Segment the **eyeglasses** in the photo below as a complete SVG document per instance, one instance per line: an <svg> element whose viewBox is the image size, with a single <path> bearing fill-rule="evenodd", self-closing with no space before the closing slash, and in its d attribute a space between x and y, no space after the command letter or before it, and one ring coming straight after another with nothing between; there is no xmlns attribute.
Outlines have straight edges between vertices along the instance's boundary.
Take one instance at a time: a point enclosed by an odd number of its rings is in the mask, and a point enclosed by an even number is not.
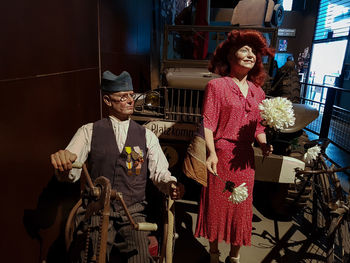
<svg viewBox="0 0 350 263"><path fill-rule="evenodd" d="M131 94L127 94L120 96L119 102L124 102L128 100L130 97L133 101L134 99L135 101L136 95L135 93Z"/></svg>

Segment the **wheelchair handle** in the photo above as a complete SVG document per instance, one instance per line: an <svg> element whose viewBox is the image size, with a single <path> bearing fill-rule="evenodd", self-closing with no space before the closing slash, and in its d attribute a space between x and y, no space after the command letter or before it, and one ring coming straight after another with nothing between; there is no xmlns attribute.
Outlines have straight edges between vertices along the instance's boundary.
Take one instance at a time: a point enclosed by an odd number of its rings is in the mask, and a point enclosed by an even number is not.
<svg viewBox="0 0 350 263"><path fill-rule="evenodd" d="M72 168L81 169L83 167L83 163L78 162L74 162L73 164L72 162Z"/></svg>
<svg viewBox="0 0 350 263"><path fill-rule="evenodd" d="M145 222L140 222L142 223L137 223L137 225L136 229L142 231L156 231L158 228L157 224Z"/></svg>
<svg viewBox="0 0 350 263"><path fill-rule="evenodd" d="M98 190L97 189L94 185L92 181L88 171L85 164L83 163L77 162L73 162L72 164L72 168L81 169L83 169L85 178L86 178L88 186L94 191ZM97 191L96 193L93 194L98 195Z"/></svg>

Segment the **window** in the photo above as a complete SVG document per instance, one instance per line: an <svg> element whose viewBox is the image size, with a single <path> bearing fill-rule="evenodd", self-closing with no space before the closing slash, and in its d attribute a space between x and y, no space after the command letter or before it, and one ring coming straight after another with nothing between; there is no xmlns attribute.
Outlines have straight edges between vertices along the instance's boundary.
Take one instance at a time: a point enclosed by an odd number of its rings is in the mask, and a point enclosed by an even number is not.
<svg viewBox="0 0 350 263"><path fill-rule="evenodd" d="M283 0L283 7L284 11L291 11L292 9L293 0Z"/></svg>
<svg viewBox="0 0 350 263"><path fill-rule="evenodd" d="M315 34L314 39L315 41L325 39L330 39L340 37L348 36L349 32L350 18L350 0L321 0L320 2L319 13L317 21Z"/></svg>

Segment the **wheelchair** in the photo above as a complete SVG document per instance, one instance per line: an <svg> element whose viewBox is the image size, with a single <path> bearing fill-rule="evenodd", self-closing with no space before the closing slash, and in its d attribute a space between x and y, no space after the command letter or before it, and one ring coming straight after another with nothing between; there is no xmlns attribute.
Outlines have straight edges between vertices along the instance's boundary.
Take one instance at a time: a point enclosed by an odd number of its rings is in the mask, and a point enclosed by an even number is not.
<svg viewBox="0 0 350 263"><path fill-rule="evenodd" d="M90 262L105 263L107 254L107 238L109 221L109 217L111 213L111 201L116 200L120 201L123 209L129 221L132 228L139 231L149 231L152 233L148 236L149 242L148 248L151 256L156 263L172 263L175 237L174 225L175 205L174 201L168 196L162 195L162 198L160 199L160 191L156 192L154 185L152 191L151 198L156 199L161 200L160 205L161 215L159 220L159 212L155 214L153 210L148 211L154 214L147 218L147 222L150 218L151 222L136 223L129 212L129 210L125 203L121 193L111 188L110 180L102 176L98 177L93 183L85 164L74 163L73 168L82 168L82 185L86 184L87 190L81 192L81 198L71 210L67 219L65 227L65 240L66 250L70 251L76 229L75 220L79 209L83 206L86 208L85 215L85 220L97 215L100 219L98 227L98 239L95 250L92 254L89 238L89 227L85 229L86 233L83 262L86 263Z"/></svg>
<svg viewBox="0 0 350 263"><path fill-rule="evenodd" d="M255 174L254 203L255 207L264 212L265 217L284 220L290 220L299 211L307 206L307 202L311 197L312 191L311 187L303 185L296 177L296 169L307 170L311 169L304 159L304 155L307 151L306 146L310 141L308 136L304 129L307 126L319 116L319 111L309 105L293 103L293 109L296 117L295 124L288 128L281 130L274 139L269 139L272 130L266 130L268 141L272 144L274 149L273 153L265 158L258 147L254 147L255 163ZM299 191L303 188L302 193ZM298 196L297 200L294 198Z"/></svg>

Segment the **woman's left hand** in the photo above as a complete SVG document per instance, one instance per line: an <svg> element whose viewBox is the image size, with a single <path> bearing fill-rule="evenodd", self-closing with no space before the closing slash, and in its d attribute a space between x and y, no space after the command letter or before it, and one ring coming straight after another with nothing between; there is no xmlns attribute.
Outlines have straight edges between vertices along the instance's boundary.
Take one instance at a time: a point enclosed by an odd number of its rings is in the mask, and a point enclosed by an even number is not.
<svg viewBox="0 0 350 263"><path fill-rule="evenodd" d="M265 143L261 143L260 145L261 151L262 149L262 154L265 156L269 156L273 151L273 146L269 144Z"/></svg>

